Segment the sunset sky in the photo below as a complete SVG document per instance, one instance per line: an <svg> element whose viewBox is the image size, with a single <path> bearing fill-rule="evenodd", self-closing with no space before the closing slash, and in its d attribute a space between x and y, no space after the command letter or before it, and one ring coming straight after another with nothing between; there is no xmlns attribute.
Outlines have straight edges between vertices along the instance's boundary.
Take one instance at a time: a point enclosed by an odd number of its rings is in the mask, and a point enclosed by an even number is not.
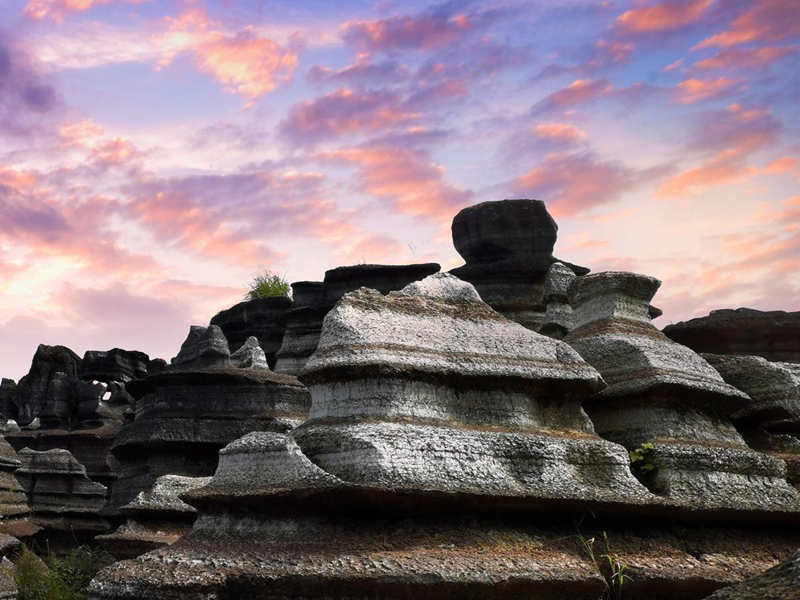
<svg viewBox="0 0 800 600"><path fill-rule="evenodd" d="M648 273L664 281L654 303L664 309L659 327L721 307L800 310L800 11L797 0L701 0L658 2L509 1L486 2L195 0L1 0L0 5L0 375L17 379L26 372L38 343L65 344L82 355L86 349L132 348L168 359L175 355L191 324L206 324L214 313L240 300L250 277L267 267L293 280L320 280L325 270L342 264L438 261L446 269L462 264L450 240L450 220L460 208L481 201L523 196L545 200L560 226L556 256L597 270L618 269Z"/></svg>

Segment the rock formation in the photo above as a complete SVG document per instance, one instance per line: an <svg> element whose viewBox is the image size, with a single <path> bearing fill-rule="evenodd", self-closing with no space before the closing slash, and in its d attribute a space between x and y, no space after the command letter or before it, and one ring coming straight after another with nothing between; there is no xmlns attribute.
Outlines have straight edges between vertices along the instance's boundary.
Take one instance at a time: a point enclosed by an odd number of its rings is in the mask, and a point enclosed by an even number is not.
<svg viewBox="0 0 800 600"><path fill-rule="evenodd" d="M550 266L545 279L543 298L546 309L544 318L538 332L556 339L562 339L573 327L573 311L568 299L568 288L576 276L572 270L561 262L555 262Z"/></svg>
<svg viewBox="0 0 800 600"><path fill-rule="evenodd" d="M18 383L17 387L16 412L12 417L21 425L29 423L43 411L46 405L53 403L48 401L52 383L58 373L68 378L77 378L79 372L81 359L71 350L63 346L49 346L40 344L33 358L30 370Z"/></svg>
<svg viewBox="0 0 800 600"><path fill-rule="evenodd" d="M250 336L255 336L266 355L270 368L275 366L277 352L281 346L285 329L286 313L292 305L292 299L282 296L278 297L262 298L241 302L226 310L220 312L211 319L210 324L219 326L227 339L232 352L238 350Z"/></svg>
<svg viewBox="0 0 800 600"><path fill-rule="evenodd" d="M15 450L0 436L0 535L13 537L25 540L36 534L40 529L29 520L30 512L25 491L15 476L15 472L22 466Z"/></svg>
<svg viewBox="0 0 800 600"><path fill-rule="evenodd" d="M747 407L733 414L732 418L738 429L751 447L786 461L788 479L796 487L800 487L800 364L792 363L771 362L759 356L744 356L704 354L704 358L717 370L726 382L748 394L752 401Z"/></svg>
<svg viewBox="0 0 800 600"><path fill-rule="evenodd" d="M714 310L707 316L673 324L664 328L664 334L675 341L690 347L697 352L719 354L752 355L760 356L771 361L782 361L800 363L800 312L770 311L762 311L744 308L734 310L728 309Z"/></svg>
<svg viewBox="0 0 800 600"><path fill-rule="evenodd" d="M375 289L383 293L400 289L410 283L424 278L440 270L440 265L431 263L405 265L384 265L366 264L342 267L326 271L323 282L300 282L292 284L294 302L286 317L286 330L274 370L283 373L296 374L301 371L309 357L316 349L324 318L327 313L345 293L364 287Z"/></svg>
<svg viewBox="0 0 800 600"><path fill-rule="evenodd" d="M797 600L800 596L800 549L778 565L763 573L732 586L724 588L708 596L706 600Z"/></svg>
<svg viewBox="0 0 800 600"><path fill-rule="evenodd" d="M129 351L117 348L106 351L86 351L81 362L79 374L81 379L89 381L98 381L108 383L115 381L125 383L132 380L145 378L148 373L148 364L150 360L147 354L136 351Z"/></svg>
<svg viewBox="0 0 800 600"><path fill-rule="evenodd" d="M727 384L705 360L688 348L670 340L650 323L649 302L661 283L654 278L625 272L605 272L578 278L570 285L569 298L574 309L575 327L564 339L602 374L608 386L584 404L599 434L634 451L635 464L649 488L670 501L700 509L795 511L800 508L797 491L786 483L786 468L782 460L749 449L729 418L751 400L742 392Z"/></svg>
<svg viewBox="0 0 800 600"><path fill-rule="evenodd" d="M276 374L264 367L263 353L254 339L230 357L227 341L218 326L205 328L193 326L171 368L147 379L131 382L127 387L137 401L135 419L125 426L115 440L112 451L120 463L120 478L112 489L112 506L119 507L131 501L140 492L151 488L159 476L169 474L197 477L210 476L216 468L219 449L245 433L261 430L286 432L302 422L308 411L310 400L307 390L292 376Z"/></svg>
<svg viewBox="0 0 800 600"><path fill-rule="evenodd" d="M547 274L552 264L559 261L552 254L557 235L558 226L547 211L544 203L538 200L516 199L480 203L464 209L455 216L452 225L453 244L467 264L451 271L454 275L473 284L483 300L501 314L537 332L545 321L546 309L544 291ZM587 268L560 261L568 269L579 276L589 272Z"/></svg>
<svg viewBox="0 0 800 600"><path fill-rule="evenodd" d="M78 462L68 450L56 449L41 452L25 448L17 454L22 465L16 473L17 478L26 492L32 511L32 522L46 529L49 543L71 545L76 540L87 540L97 534L107 532L110 524L99 515L105 504L107 491L104 486L89 479L85 467Z"/></svg>
<svg viewBox="0 0 800 600"><path fill-rule="evenodd" d="M97 536L96 540L101 544L103 548L118 560L133 558L157 548L173 543L189 532L198 512L180 499L179 495L207 484L211 479L200 477L196 478L173 475L165 475L158 478L150 490L139 493L133 501L121 507L120 512L128 519L113 533Z"/></svg>
<svg viewBox="0 0 800 600"><path fill-rule="evenodd" d="M17 416L16 402L17 392L17 384L13 379L3 378L0 381L0 419L15 419Z"/></svg>

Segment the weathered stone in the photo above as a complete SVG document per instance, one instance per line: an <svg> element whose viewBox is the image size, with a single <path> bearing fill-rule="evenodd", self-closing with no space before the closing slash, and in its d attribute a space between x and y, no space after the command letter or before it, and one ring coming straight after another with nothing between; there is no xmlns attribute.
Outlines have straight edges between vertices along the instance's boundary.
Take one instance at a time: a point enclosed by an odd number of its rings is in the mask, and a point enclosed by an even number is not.
<svg viewBox="0 0 800 600"><path fill-rule="evenodd" d="M17 384L13 379L3 378L0 381L0 419L14 419L17 415L16 405L17 389Z"/></svg>
<svg viewBox="0 0 800 600"><path fill-rule="evenodd" d="M157 548L174 543L189 532L198 512L180 499L179 495L202 486L210 481L209 477L186 477L175 475L165 475L158 478L151 489L139 493L133 501L121 507L120 512L126 517L126 521L113 533L97 536L97 540L103 548L118 560L133 558Z"/></svg>
<svg viewBox="0 0 800 600"><path fill-rule="evenodd" d="M195 368L221 368L230 367L230 352L228 343L220 327L216 325L205 327L192 325L188 335L182 345L178 355L171 360L172 368L190 369Z"/></svg>
<svg viewBox="0 0 800 600"><path fill-rule="evenodd" d="M277 353L280 348L284 336L286 313L292 305L292 299L284 296L276 297L262 298L241 302L226 310L221 311L211 319L210 324L220 326L229 343L231 352L237 351L251 336L255 336L265 355L270 368L274 367Z"/></svg>
<svg viewBox="0 0 800 600"><path fill-rule="evenodd" d="M112 506L118 507L129 502L140 492L151 488L160 475L173 474L195 477L209 476L216 470L219 449L248 432L262 430L287 432L305 419L310 402L308 391L292 376L276 374L266 369L211 368L203 370L172 370L128 384L129 391L137 398L135 419L124 427L114 442L112 451L120 463L120 477L112 489Z"/></svg>
<svg viewBox="0 0 800 600"><path fill-rule="evenodd" d="M718 371L725 381L749 395L752 401L747 407L733 414L732 419L747 442L749 446L783 460L787 465L787 478L796 487L800 486L800 364L792 363L771 362L759 356L747 356L704 354L704 358Z"/></svg>
<svg viewBox="0 0 800 600"><path fill-rule="evenodd" d="M27 503L27 498L23 488L15 476L15 472L20 468L21 464L17 454L4 438L0 437L0 535L25 539L29 538L38 532L39 528L30 522L30 509Z"/></svg>
<svg viewBox="0 0 800 600"><path fill-rule="evenodd" d="M547 273L544 286L544 302L546 307L545 316L539 332L555 339L562 339L573 327L573 311L568 299L567 290L576 276L574 272L562 263L556 261L550 267Z"/></svg>
<svg viewBox="0 0 800 600"><path fill-rule="evenodd" d="M440 270L440 265L433 263L404 265L380 265L368 264L340 267L327 271L323 282L300 282L292 285L294 298L292 309L287 313L286 331L275 368L276 372L296 374L301 371L309 357L316 349L325 315L345 293L364 287L375 289L383 293L403 288L410 283L424 278Z"/></svg>
<svg viewBox="0 0 800 600"><path fill-rule="evenodd" d="M251 335L238 350L231 355L231 363L233 367L247 369L254 368L267 369L269 368L265 353L261 347L257 338Z"/></svg>
<svg viewBox="0 0 800 600"><path fill-rule="evenodd" d="M670 338L699 352L719 354L752 355L760 356L771 361L783 361L800 363L800 311L793 312L777 311L762 311L746 308L714 310L707 316L666 326L663 331Z"/></svg>
<svg viewBox="0 0 800 600"><path fill-rule="evenodd" d="M158 374L162 372L168 368L167 362L163 359L159 358L154 358L156 359L151 359L148 363L147 369L148 375L154 375Z"/></svg>
<svg viewBox="0 0 800 600"><path fill-rule="evenodd" d="M630 451L649 443L641 463L648 469L641 476L652 490L670 501L699 509L722 509L764 511L795 511L800 509L800 500L796 490L787 484L785 463L748 447L729 419L731 415L747 405L750 400L744 393L727 384L705 360L688 348L670 340L650 323L649 302L661 283L652 277L622 272L608 272L577 278L569 288L570 303L573 307L576 328L564 339L600 372L609 386L583 404L602 437L624 444Z"/></svg>
<svg viewBox="0 0 800 600"><path fill-rule="evenodd" d="M86 351L80 366L80 379L91 381L95 380L107 383L112 381L125 382L146 377L149 360L148 354L136 351L129 351L118 348L114 348L108 351Z"/></svg>
<svg viewBox="0 0 800 600"><path fill-rule="evenodd" d="M58 372L70 378L78 378L81 360L72 350L63 346L49 346L40 344L33 358L30 370L19 382L17 387L16 414L11 416L21 425L25 425L29 423L40 414L48 398L51 382Z"/></svg>
<svg viewBox="0 0 800 600"><path fill-rule="evenodd" d="M0 569L0 600L17 600L18 596L18 588L11 574L7 571Z"/></svg>
<svg viewBox="0 0 800 600"><path fill-rule="evenodd" d="M451 271L454 275L473 284L484 301L500 313L534 331L538 331L547 317L544 291L547 274L552 264L559 261L552 254L558 228L541 200L515 199L480 203L464 209L453 218L452 233L454 246L467 264ZM588 269L562 261L563 265L577 275L586 274Z"/></svg>
<svg viewBox="0 0 800 600"><path fill-rule="evenodd" d="M105 486L90 480L85 469L67 449L55 449L41 452L25 448L17 454L22 465L16 475L26 492L32 511L32 521L45 529L46 536L57 545L65 543L70 544L77 540L85 540L109 529L109 523L99 515L105 504L107 492Z"/></svg>
<svg viewBox="0 0 800 600"><path fill-rule="evenodd" d="M707 597L707 600L797 600L800 596L800 550L798 550L781 563L765 572L755 576L740 583L720 590Z"/></svg>

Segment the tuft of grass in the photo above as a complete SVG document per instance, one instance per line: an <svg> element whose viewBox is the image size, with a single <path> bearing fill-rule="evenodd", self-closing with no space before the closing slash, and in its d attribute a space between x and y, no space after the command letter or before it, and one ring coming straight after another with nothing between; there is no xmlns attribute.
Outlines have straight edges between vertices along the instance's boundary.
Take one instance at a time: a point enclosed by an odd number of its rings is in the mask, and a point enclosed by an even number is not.
<svg viewBox="0 0 800 600"><path fill-rule="evenodd" d="M89 549L82 546L61 557L50 555L46 563L33 552L24 547L9 573L18 587L18 600L87 600L88 596L86 591L91 580L97 572L97 556Z"/></svg>
<svg viewBox="0 0 800 600"><path fill-rule="evenodd" d="M289 297L291 287L285 278L271 271L267 270L262 274L258 275L253 278L249 284L249 289L245 297L248 300L273 297Z"/></svg>

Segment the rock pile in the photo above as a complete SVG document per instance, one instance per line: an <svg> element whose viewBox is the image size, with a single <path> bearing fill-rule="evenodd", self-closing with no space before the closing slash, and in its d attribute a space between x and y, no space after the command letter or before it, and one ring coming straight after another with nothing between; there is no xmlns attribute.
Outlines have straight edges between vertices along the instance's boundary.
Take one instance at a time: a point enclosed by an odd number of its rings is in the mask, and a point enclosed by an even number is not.
<svg viewBox="0 0 800 600"><path fill-rule="evenodd" d="M292 284L294 302L286 317L286 330L282 344L277 356L275 370L282 373L297 374L303 369L308 358L316 349L325 315L345 293L364 287L375 289L383 293L400 289L412 282L419 280L440 270L440 265L432 263L405 265L384 265L366 264L335 268L326 272L323 282L300 282Z"/></svg>
<svg viewBox="0 0 800 600"><path fill-rule="evenodd" d="M600 435L637 452L635 466L650 489L672 501L699 509L798 511L800 503L796 490L787 484L785 463L749 448L731 423L731 416L749 403L749 397L725 382L705 360L690 349L670 340L650 323L648 304L661 283L654 278L625 272L604 272L575 279L569 287L569 300L574 309L575 328L564 339L602 374L608 386L584 405Z"/></svg>
<svg viewBox="0 0 800 600"><path fill-rule="evenodd" d="M272 297L257 299L241 302L226 310L221 311L211 319L210 324L219 326L228 341L231 351L235 352L244 344L249 337L254 336L264 351L268 363L271 369L275 366L277 352L281 346L286 324L286 313L292 305L292 300L287 297Z"/></svg>
<svg viewBox="0 0 800 600"><path fill-rule="evenodd" d="M96 540L102 545L103 549L119 560L135 557L160 547L174 543L189 532L198 512L180 499L179 495L207 484L211 479L200 477L196 478L173 475L165 475L158 478L150 490L139 493L133 501L121 507L120 511L127 521L112 533L98 536Z"/></svg>
<svg viewBox="0 0 800 600"><path fill-rule="evenodd" d="M173 359L171 368L146 379L133 382L128 386L136 401L135 419L125 426L115 440L111 451L120 463L120 478L112 489L112 506L119 507L133 500L138 493L152 488L158 477L169 474L197 477L210 476L216 468L219 449L247 432L263 430L286 432L302 422L307 413L310 400L307 390L292 376L276 374L267 369L263 351L254 337L231 356L226 338L218 326L205 327L193 326L178 355Z"/></svg>
<svg viewBox="0 0 800 600"><path fill-rule="evenodd" d="M800 363L800 312L770 311L762 311L745 308L740 308L735 310L727 309L714 310L707 316L673 324L664 328L664 334L675 341L685 345L700 353L747 355L757 355L772 361L780 361Z"/></svg>

